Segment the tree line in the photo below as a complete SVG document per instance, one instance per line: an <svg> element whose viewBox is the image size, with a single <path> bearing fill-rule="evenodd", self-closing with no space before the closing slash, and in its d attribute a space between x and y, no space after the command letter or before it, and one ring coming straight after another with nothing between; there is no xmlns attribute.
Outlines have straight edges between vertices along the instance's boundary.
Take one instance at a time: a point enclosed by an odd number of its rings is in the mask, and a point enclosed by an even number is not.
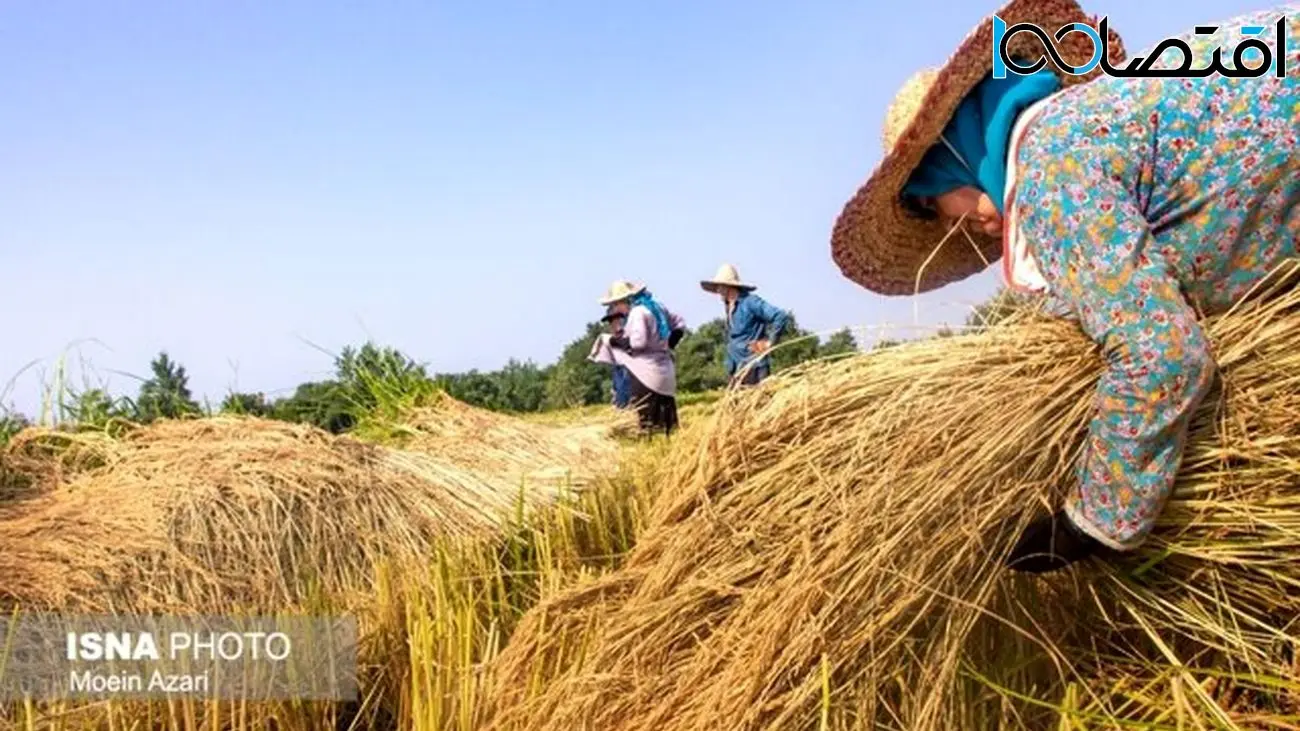
<svg viewBox="0 0 1300 731"><path fill-rule="evenodd" d="M568 344L554 363L543 365L513 359L497 370L456 373L429 373L428 368L397 349L368 342L358 347L348 346L335 357L333 377L301 384L289 395L270 399L265 393L231 392L218 404L200 404L192 394L186 369L165 351L158 354L134 395L115 395L103 388L57 394L59 421L100 428L117 420L145 424L161 419L220 413L243 414L311 424L336 434L351 430L362 415L398 407L439 391L478 407L504 412L523 413L607 403L611 400L612 376L610 368L587 360L594 339L603 331L601 322L586 324L583 333ZM710 391L724 386L725 323L719 318L686 333L676 351L679 390L686 393ZM782 341L788 343L772 354L774 371L812 359L853 352L858 347L847 328L823 340L802 330L792 317ZM32 423L25 415L7 411L0 419L0 436L11 434Z"/></svg>
<svg viewBox="0 0 1300 731"><path fill-rule="evenodd" d="M588 322L581 334L566 345L555 362L547 365L513 359L497 370L434 374L399 350L368 342L358 347L347 347L335 357L333 377L301 384L289 395L270 399L263 393L229 392L218 405L199 404L190 391L187 370L163 351L154 359L134 396L114 395L101 388L57 395L60 421L99 428L118 420L146 424L159 419L218 413L244 414L314 425L336 434L351 430L364 415L396 410L438 392L489 410L516 413L535 412L607 403L611 401L612 375L609 367L587 360L594 339L603 331L601 322ZM726 324L720 317L687 331L675 351L679 392L686 394L705 392L725 387ZM786 331L771 356L774 373L811 360L852 353L859 347L847 327L824 339L801 329L792 314ZM968 328L989 325L1013 312L1024 302L1001 294L975 309L966 324ZM31 423L25 415L6 411L0 418L0 441ZM874 347L890 347L895 341L880 341Z"/></svg>

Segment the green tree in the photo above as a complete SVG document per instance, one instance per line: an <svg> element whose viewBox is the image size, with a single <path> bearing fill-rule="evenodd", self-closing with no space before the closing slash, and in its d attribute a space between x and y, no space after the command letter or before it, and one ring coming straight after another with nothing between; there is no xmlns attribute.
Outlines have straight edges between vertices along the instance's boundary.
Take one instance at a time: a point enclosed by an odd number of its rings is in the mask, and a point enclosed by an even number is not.
<svg viewBox="0 0 1300 731"><path fill-rule="evenodd" d="M232 392L225 397L220 406L220 413L261 417L267 417L273 414L273 405L268 401L263 393L252 393Z"/></svg>
<svg viewBox="0 0 1300 731"><path fill-rule="evenodd" d="M151 363L152 377L142 383L135 403L136 411L136 420L142 423L148 423L161 418L173 419L200 413L200 407L193 399L188 386L188 377L184 367L171 360L164 350Z"/></svg>
<svg viewBox="0 0 1300 731"><path fill-rule="evenodd" d="M859 350L858 343L848 327L834 333L819 346L818 357L827 357L838 356L853 353Z"/></svg>
<svg viewBox="0 0 1300 731"><path fill-rule="evenodd" d="M442 374L435 379L438 387L452 397L469 404L497 411L512 412L538 412L545 406L547 383L551 368L541 368L530 362L522 362L512 359L498 371L482 372L475 370L459 374Z"/></svg>
<svg viewBox="0 0 1300 731"><path fill-rule="evenodd" d="M502 370L496 373L501 410L513 412L533 412L541 410L546 400L549 369L541 368L531 362L521 362L511 359Z"/></svg>
<svg viewBox="0 0 1300 731"><path fill-rule="evenodd" d="M499 384L490 373L481 372L475 369L464 373L446 374L438 376L435 380L441 390L459 401L484 408L493 408L500 401Z"/></svg>
<svg viewBox="0 0 1300 731"><path fill-rule="evenodd" d="M567 408L609 402L612 386L612 370L610 366L594 363L587 359L592 345L603 329L602 323L597 322L587 323L584 334L568 344L551 370L546 382L544 404L549 409Z"/></svg>
<svg viewBox="0 0 1300 731"><path fill-rule="evenodd" d="M816 337L807 337L811 335L798 325L796 317L791 312L785 331L774 345L778 345L770 357L772 373L776 373L816 357L818 342Z"/></svg>
<svg viewBox="0 0 1300 731"><path fill-rule="evenodd" d="M721 317L705 323L695 330L687 330L675 350L675 360L678 387L682 392L695 393L718 389L728 384L725 369L726 323Z"/></svg>
<svg viewBox="0 0 1300 731"><path fill-rule="evenodd" d="M307 382L298 386L292 396L278 400L271 406L271 417L290 422L311 424L335 434L340 434L353 428L356 423L352 402L337 381Z"/></svg>

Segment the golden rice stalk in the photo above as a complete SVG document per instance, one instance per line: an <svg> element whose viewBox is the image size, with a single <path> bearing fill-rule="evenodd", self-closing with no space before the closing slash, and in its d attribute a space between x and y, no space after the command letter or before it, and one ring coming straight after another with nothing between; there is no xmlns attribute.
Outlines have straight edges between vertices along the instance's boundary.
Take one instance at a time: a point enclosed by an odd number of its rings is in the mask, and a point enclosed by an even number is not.
<svg viewBox="0 0 1300 731"><path fill-rule="evenodd" d="M306 426L242 417L219 418L161 422L127 434L104 466L82 474L65 486L28 499L0 504L0 604L113 612L240 605L246 609L296 607L326 592L333 597L370 593L375 564L425 561L438 544L494 537L519 510L553 502L561 488L532 485L483 463L477 471L437 454L373 446Z"/></svg>
<svg viewBox="0 0 1300 731"><path fill-rule="evenodd" d="M29 427L14 435L0 452L0 472L14 479L2 481L9 484L9 490L0 485L0 502L50 490L82 473L109 464L116 456L117 440L104 430L73 431L43 427Z"/></svg>
<svg viewBox="0 0 1300 731"><path fill-rule="evenodd" d="M578 486L610 471L618 460L619 447L614 438L632 417L626 412L615 412L606 416L588 416L578 423L558 425L533 422L477 408L443 395L433 406L411 410L402 417L401 444L406 449L438 454L443 459L467 469L488 472L502 478Z"/></svg>
<svg viewBox="0 0 1300 731"><path fill-rule="evenodd" d="M1064 497L1086 428L1103 359L1072 322L1036 319L998 326L980 334L932 340L823 365L730 398L695 438L680 444L648 530L621 570L551 598L527 615L495 667L492 729L639 731L859 729L1113 728L1130 723L1149 728L1294 728L1299 684L1293 660L1300 620L1300 289L1283 295L1207 322L1221 368L1221 382L1196 415L1174 497L1152 538L1137 555L1037 578L1014 574L1000 564L1024 525Z"/></svg>

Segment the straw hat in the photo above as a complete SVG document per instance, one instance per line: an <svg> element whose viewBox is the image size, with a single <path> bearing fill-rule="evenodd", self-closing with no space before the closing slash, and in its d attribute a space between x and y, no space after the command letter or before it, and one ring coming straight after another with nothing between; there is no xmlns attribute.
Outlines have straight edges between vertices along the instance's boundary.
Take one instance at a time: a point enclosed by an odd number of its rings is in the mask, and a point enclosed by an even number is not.
<svg viewBox="0 0 1300 731"><path fill-rule="evenodd" d="M638 285L626 280L616 280L609 288L600 300L600 304L607 306L629 298L645 290L645 285Z"/></svg>
<svg viewBox="0 0 1300 731"><path fill-rule="evenodd" d="M754 285L742 282L736 268L730 264L722 264L712 279L700 281L701 286L706 292L717 293L720 287L732 287L740 290L751 291L758 288Z"/></svg>
<svg viewBox="0 0 1300 731"><path fill-rule="evenodd" d="M948 230L936 219L926 220L907 210L901 201L902 188L968 92L992 71L993 52L992 15L988 16L970 33L944 65L917 73L908 80L887 111L883 133L883 157L869 178L844 208L834 227L831 243L833 259L847 278L878 294L897 295L929 291L976 274L1001 256L1001 240L972 232L978 251L964 238L951 238L935 253ZM1053 35L1063 25L1078 22L1096 28L1097 19L1089 17L1074 0L1011 0L995 13L1010 26L1023 22L1034 23ZM1045 58L1047 68L1056 72L1064 87L1092 80L1102 73L1100 66L1083 76L1064 74L1052 61L1039 39L1024 31L1009 38L1009 54L1030 59ZM1090 38L1075 31L1056 43L1065 62L1077 66L1087 62L1095 52ZM1120 37L1109 29L1109 62L1120 65L1125 55Z"/></svg>

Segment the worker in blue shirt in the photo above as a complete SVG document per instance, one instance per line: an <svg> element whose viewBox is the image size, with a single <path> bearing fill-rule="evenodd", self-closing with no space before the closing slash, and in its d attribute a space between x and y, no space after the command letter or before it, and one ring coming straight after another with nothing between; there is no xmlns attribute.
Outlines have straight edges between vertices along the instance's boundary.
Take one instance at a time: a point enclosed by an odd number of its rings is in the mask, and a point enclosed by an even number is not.
<svg viewBox="0 0 1300 731"><path fill-rule="evenodd" d="M721 296L725 308L728 338L725 361L727 376L734 379L746 362L757 355L757 361L747 366L740 381L741 385L756 385L770 374L770 359L766 354L785 329L789 320L788 313L770 304L754 293L756 287L741 280L736 267L725 263L718 270L714 278L700 282L705 291Z"/></svg>

